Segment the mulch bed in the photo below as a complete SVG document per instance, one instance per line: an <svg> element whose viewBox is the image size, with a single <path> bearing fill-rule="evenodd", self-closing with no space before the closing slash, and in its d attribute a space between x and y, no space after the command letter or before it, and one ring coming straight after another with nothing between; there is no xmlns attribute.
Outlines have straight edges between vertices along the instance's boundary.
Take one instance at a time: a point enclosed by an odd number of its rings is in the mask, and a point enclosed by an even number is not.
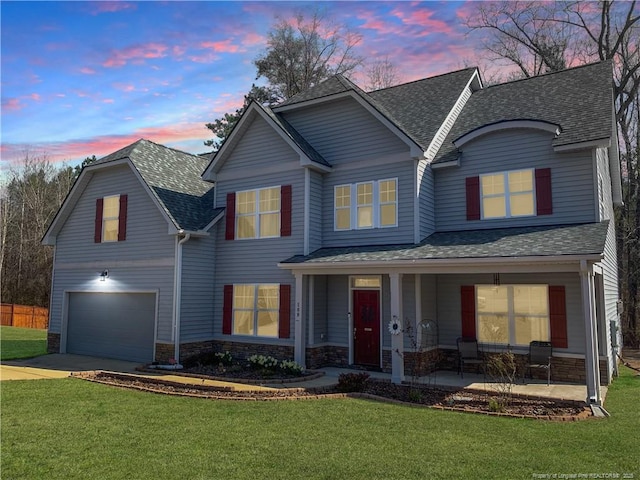
<svg viewBox="0 0 640 480"><path fill-rule="evenodd" d="M301 388L283 388L271 390L262 390L240 391L227 386L191 385L135 375L96 371L73 375L92 382L156 393L203 398L233 400L293 400L354 397L386 402L482 414L563 421L580 420L591 416L591 412L580 402L563 401L514 395L502 412L493 412L488 406L492 393L466 390L450 390L423 386L397 385L386 381L368 380L363 392L341 393L334 388L305 389Z"/></svg>
<svg viewBox="0 0 640 480"><path fill-rule="evenodd" d="M324 372L312 370L306 370L300 374L290 374L283 372L269 372L247 369L228 368L213 366L200 366L182 369L177 371L173 371L154 369L147 366L136 370L147 372L159 372L159 371L182 376L223 381L231 381L236 383L262 385L263 384L294 383L311 380L323 376Z"/></svg>

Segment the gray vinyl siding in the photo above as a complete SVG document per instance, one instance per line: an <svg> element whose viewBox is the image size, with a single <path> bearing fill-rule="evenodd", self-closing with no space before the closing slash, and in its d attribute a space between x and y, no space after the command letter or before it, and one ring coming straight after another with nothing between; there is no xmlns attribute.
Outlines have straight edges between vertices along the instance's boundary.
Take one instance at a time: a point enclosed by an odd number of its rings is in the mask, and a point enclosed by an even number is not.
<svg viewBox="0 0 640 480"><path fill-rule="evenodd" d="M223 290L225 285L270 283L291 285L291 320L290 338L281 340L258 337L233 336L228 338L240 341L253 341L275 343L293 343L294 333L294 310L293 306L295 295L294 278L290 271L278 268L278 263L294 255L303 253L304 241L303 233L304 221L304 170L299 164L299 156L261 118L257 118L246 132L242 140L227 159L219 174L222 179L242 164L242 176L220 180L216 185L217 205L225 206L227 193L260 188L288 185L292 185L292 235L288 237L225 240L225 223L224 219L215 226L216 271L214 289L214 336L222 337ZM280 169L276 172L269 172L268 167L275 165Z"/></svg>
<svg viewBox="0 0 640 480"><path fill-rule="evenodd" d="M585 344L585 337L580 279L577 273L532 273L528 274L500 274L501 285L514 284L542 284L565 285L567 316L568 348L561 351L567 353L584 354ZM455 348L456 340L461 334L461 298L460 287L464 285L493 284L493 274L470 274L468 275L437 275L437 319L439 328L440 346ZM526 347L516 347L521 350Z"/></svg>
<svg viewBox="0 0 640 480"><path fill-rule="evenodd" d="M619 339L611 339L611 333L610 322L614 322L619 326L619 321L616 304L619 297L618 272L617 256L614 213L611 189L611 180L609 168L608 150L603 148L597 148L596 155L597 171L602 180L599 184L600 191L598 196L602 206L598 210L603 212L603 220L608 219L610 223L605 244L605 256L601 263L603 268L604 299L605 313L604 325L598 325L605 333L600 339L600 352L607 355L609 364L609 377L616 361L615 355L612 351L612 340L619 345Z"/></svg>
<svg viewBox="0 0 640 480"><path fill-rule="evenodd" d="M49 331L53 333L61 333L63 314L64 291L159 291L157 341L171 341L172 334L175 237L168 234L168 224L153 201L128 166L124 165L95 172L57 236ZM96 198L119 194L128 194L127 239L122 242L94 243L94 230ZM98 281L98 273L105 269L109 269L109 279L105 282ZM136 262L134 266L127 266L127 262Z"/></svg>
<svg viewBox="0 0 640 480"><path fill-rule="evenodd" d="M332 275L327 277L327 305L326 309L327 313L327 342L339 345L348 346L349 338L349 334L348 330L349 326L349 289L348 276L336 276Z"/></svg>
<svg viewBox="0 0 640 480"><path fill-rule="evenodd" d="M322 247L322 222L323 200L323 176L319 173L314 171L310 171L310 208L309 215L310 219L309 224L309 251L310 253Z"/></svg>
<svg viewBox="0 0 640 480"><path fill-rule="evenodd" d="M426 161L420 161L418 164L419 214L420 238L421 240L433 233L435 230L435 191L434 174L433 170L429 168Z"/></svg>
<svg viewBox="0 0 640 480"><path fill-rule="evenodd" d="M285 119L334 167L357 158L379 157L404 151L409 151L409 147L354 99L350 98L332 102L284 113Z"/></svg>
<svg viewBox="0 0 640 480"><path fill-rule="evenodd" d="M214 332L213 326L214 308L214 278L216 265L215 236L200 238L192 238L182 245L182 270L181 325L181 342L205 340L213 338Z"/></svg>
<svg viewBox="0 0 640 480"><path fill-rule="evenodd" d="M413 188L415 162L410 160L389 165L378 165L363 169L341 171L339 170L324 175L323 212L322 224L323 228L323 247L391 244L414 243L414 215ZM360 182L383 180L383 179L397 178L398 201L397 208L398 226L392 227L335 231L334 226L334 187L337 185L352 184ZM352 205L357 199L351 198Z"/></svg>
<svg viewBox="0 0 640 480"><path fill-rule="evenodd" d="M553 151L551 143L553 137L550 133L529 129L514 129L487 134L465 145L462 149L461 167L441 168L435 171L436 217L436 230L443 231L540 225L566 224L593 222L595 213L594 185L591 150L560 154ZM553 207L553 214L538 216L489 220L466 221L466 204L465 179L483 174L530 168L547 168L551 168Z"/></svg>

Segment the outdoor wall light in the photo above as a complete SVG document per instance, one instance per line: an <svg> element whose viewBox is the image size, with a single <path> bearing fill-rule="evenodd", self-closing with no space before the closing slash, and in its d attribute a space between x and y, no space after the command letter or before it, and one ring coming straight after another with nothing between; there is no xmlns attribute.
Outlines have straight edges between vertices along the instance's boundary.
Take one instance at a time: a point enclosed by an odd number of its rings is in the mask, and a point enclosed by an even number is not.
<svg viewBox="0 0 640 480"><path fill-rule="evenodd" d="M109 273L108 270L104 269L100 274L100 281L104 281L109 277Z"/></svg>

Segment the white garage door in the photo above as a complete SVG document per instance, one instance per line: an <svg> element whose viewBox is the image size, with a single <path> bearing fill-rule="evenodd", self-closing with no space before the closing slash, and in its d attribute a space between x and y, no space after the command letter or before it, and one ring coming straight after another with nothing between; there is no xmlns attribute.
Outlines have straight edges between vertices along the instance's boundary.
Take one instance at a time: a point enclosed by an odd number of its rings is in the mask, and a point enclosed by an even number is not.
<svg viewBox="0 0 640 480"><path fill-rule="evenodd" d="M69 293L67 332L67 346L66 351L70 353L143 362L152 362L153 356L156 299L154 293Z"/></svg>

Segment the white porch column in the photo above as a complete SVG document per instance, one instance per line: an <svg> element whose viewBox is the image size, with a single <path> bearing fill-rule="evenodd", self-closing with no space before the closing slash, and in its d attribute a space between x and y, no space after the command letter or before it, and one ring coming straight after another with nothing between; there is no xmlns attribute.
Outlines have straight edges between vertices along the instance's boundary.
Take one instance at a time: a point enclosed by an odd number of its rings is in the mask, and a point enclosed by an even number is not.
<svg viewBox="0 0 640 480"><path fill-rule="evenodd" d="M404 380L404 361L403 352L404 334L402 333L395 335L391 335L392 382L398 384ZM396 273L390 273L390 307L391 319L397 319L404 327L402 312L402 274ZM383 322L383 329L389 323Z"/></svg>
<svg viewBox="0 0 640 480"><path fill-rule="evenodd" d="M307 298L308 334L308 343L310 346L315 344L314 331L315 326L314 325L315 299L315 287L314 276L310 275L308 278L308 294Z"/></svg>
<svg viewBox="0 0 640 480"><path fill-rule="evenodd" d="M306 369L305 360L305 341L304 322L302 313L303 297L303 274L299 273L295 273L295 296L294 307L295 311L294 330L294 361Z"/></svg>
<svg viewBox="0 0 640 480"><path fill-rule="evenodd" d="M583 260L581 263L580 275L581 281L582 305L584 318L585 334L585 367L587 390L587 403L601 405L600 386L600 377L599 360L597 330L595 314L595 293L594 276L591 267Z"/></svg>

